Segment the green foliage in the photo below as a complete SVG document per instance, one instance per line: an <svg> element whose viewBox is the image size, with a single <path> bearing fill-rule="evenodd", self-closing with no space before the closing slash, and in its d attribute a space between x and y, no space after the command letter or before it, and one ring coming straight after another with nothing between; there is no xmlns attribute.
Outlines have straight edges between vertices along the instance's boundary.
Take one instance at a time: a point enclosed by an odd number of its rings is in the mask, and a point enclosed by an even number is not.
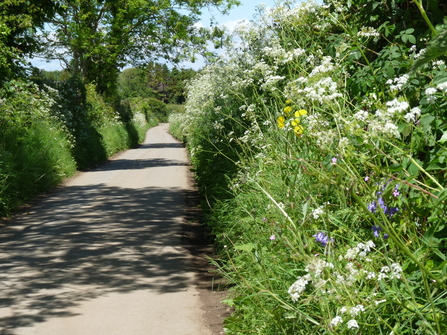
<svg viewBox="0 0 447 335"><path fill-rule="evenodd" d="M433 35L432 26L440 27L445 9L440 1L421 2L393 1L334 1L325 1L324 7L310 2L294 6L288 2L263 13L258 20L237 30L240 42L226 51L226 56L204 70L190 82L184 113L170 114L171 132L178 138L186 139L208 217L207 223L213 229L220 258L215 263L227 280L232 291L226 301L235 311L226 321L226 334L444 334L447 330L447 257L446 212L447 148L447 72L443 57L433 59L434 47L443 45L443 37L437 37L427 49L428 58L423 59L425 43L431 35L444 36L443 29ZM413 69L418 58L423 64Z"/></svg>
<svg viewBox="0 0 447 335"><path fill-rule="evenodd" d="M30 83L13 81L6 84L0 92L1 101L0 106L0 159L0 217L11 213L16 207L31 196L55 186L64 178L70 176L76 169L76 165L71 155L71 144L69 132L60 121L50 113L54 100L47 94Z"/></svg>
<svg viewBox="0 0 447 335"><path fill-rule="evenodd" d="M214 37L207 29L193 27L199 18L201 8L207 6L215 6L219 8L230 8L239 2L232 0L178 1L162 0L149 2L136 0L101 1L97 0L65 0L60 2L61 9L50 23L55 31L56 37L52 36L53 32L43 31L43 38L46 42L43 54L51 59L59 59L66 64L68 70L75 76L79 76L87 83L95 83L99 93L113 96L116 92L116 84L120 68L130 61L135 65L152 61L158 59L168 59L176 62L193 57L196 52L206 49L206 42Z"/></svg>
<svg viewBox="0 0 447 335"><path fill-rule="evenodd" d="M30 5L29 1L23 0L5 0L0 3L0 76L2 81L6 80L18 75L24 75L23 70L25 67L24 56L31 56L34 52L38 51L40 47L35 34L36 28L41 27L53 16L57 8L57 3L52 0L36 0Z"/></svg>
<svg viewBox="0 0 447 335"><path fill-rule="evenodd" d="M156 97L156 92L151 88L147 85L147 81L146 76L144 70L137 68L130 68L122 71L118 78L118 93L121 99L137 97L145 98L152 97Z"/></svg>
<svg viewBox="0 0 447 335"><path fill-rule="evenodd" d="M162 122L167 122L167 113L166 104L161 101L154 98L143 98L137 97L135 98L130 98L126 99L121 102L122 108L122 114L129 115L137 112L141 113L145 116L148 123L151 123L151 120L154 118Z"/></svg>
<svg viewBox="0 0 447 335"><path fill-rule="evenodd" d="M54 81L47 78L35 78L42 88L33 83L24 81L11 81L4 84L0 92L0 165L0 216L9 215L22 203L39 193L46 192L79 169L86 169L103 162L110 156L119 151L136 146L144 140L148 128L157 124L155 117L151 117L148 123L144 114L139 111L133 111L125 122L120 117L119 113L100 95L92 84L84 86L81 81L71 78L65 81ZM44 82L55 84L58 90L45 85Z"/></svg>
<svg viewBox="0 0 447 335"><path fill-rule="evenodd" d="M447 55L447 29L445 26L443 29L435 39L433 39L427 48L425 53L413 64L413 70L435 59Z"/></svg>
<svg viewBox="0 0 447 335"><path fill-rule="evenodd" d="M132 68L126 69L120 73L118 80L118 93L121 99L134 97L149 98L155 98L164 102L174 103L183 103L184 99L185 83L195 75L195 71L191 69L186 70L174 68L170 71L167 66L155 63L151 63L143 68Z"/></svg>

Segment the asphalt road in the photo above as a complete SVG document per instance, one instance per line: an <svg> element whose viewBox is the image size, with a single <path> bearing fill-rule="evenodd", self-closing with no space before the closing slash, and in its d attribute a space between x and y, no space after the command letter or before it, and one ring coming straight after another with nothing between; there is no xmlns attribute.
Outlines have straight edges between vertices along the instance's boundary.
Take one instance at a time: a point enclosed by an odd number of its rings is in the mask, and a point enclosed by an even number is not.
<svg viewBox="0 0 447 335"><path fill-rule="evenodd" d="M115 157L108 163L88 172L84 172L71 179L62 187L13 220L0 230L0 334L5 335L103 335L208 335L212 333L204 325L198 292L194 284L194 274L188 265L189 255L180 244L180 226L185 214L184 197L189 188L187 174L189 169L186 152L182 145L167 133L168 125L164 124L149 130L145 143L136 149L129 150Z"/></svg>

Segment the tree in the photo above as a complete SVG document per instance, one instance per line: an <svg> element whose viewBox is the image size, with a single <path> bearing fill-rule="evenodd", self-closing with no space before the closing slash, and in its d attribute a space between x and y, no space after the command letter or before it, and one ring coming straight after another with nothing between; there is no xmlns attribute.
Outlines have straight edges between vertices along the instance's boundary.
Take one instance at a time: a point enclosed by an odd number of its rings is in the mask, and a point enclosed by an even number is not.
<svg viewBox="0 0 447 335"><path fill-rule="evenodd" d="M148 85L147 78L146 74L144 70L140 68L129 68L124 70L119 74L118 81L118 92L120 99L123 99L137 97L146 98L153 97L153 98L157 97L157 93Z"/></svg>
<svg viewBox="0 0 447 335"><path fill-rule="evenodd" d="M113 94L116 89L116 81L120 68L129 63L135 65L162 58L177 62L185 58L193 58L195 53L199 50L205 50L207 41L214 36L204 29L198 29L193 25L198 21L202 7L215 6L224 11L239 3L238 0L61 0L62 8L51 22L51 30L42 32L46 42L46 57L61 60L74 75L79 76L87 82L95 82L100 93ZM218 35L220 31L216 30L214 35Z"/></svg>
<svg viewBox="0 0 447 335"><path fill-rule="evenodd" d="M36 28L43 28L45 22L49 20L55 13L58 7L56 2L52 0L33 0L32 2L25 0L2 0L0 3L0 76L2 80L19 73L23 69L24 63L24 57L30 56L40 48L40 44L36 37Z"/></svg>
<svg viewBox="0 0 447 335"><path fill-rule="evenodd" d="M118 81L118 92L120 99L124 99L133 97L150 98L148 97L156 98L166 103L182 104L184 100L185 82L193 77L196 72L191 69L179 69L175 67L170 70L166 64L162 64L151 62L144 67L134 68L129 68L124 70L119 74Z"/></svg>

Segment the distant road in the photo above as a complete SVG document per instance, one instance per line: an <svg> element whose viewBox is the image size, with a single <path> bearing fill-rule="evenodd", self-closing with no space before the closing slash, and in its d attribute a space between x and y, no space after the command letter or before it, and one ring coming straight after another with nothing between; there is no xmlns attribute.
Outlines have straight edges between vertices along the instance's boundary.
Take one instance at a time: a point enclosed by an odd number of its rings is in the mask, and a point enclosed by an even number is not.
<svg viewBox="0 0 447 335"><path fill-rule="evenodd" d="M145 143L136 149L126 151L94 170L78 174L64 186L30 209L30 213L21 215L0 231L0 335L140 335L207 335L211 334L203 324L201 308L197 290L194 284L194 274L189 268L189 254L180 244L181 235L180 226L185 212L184 195L189 189L187 152L167 131L169 125L163 124L149 130Z"/></svg>

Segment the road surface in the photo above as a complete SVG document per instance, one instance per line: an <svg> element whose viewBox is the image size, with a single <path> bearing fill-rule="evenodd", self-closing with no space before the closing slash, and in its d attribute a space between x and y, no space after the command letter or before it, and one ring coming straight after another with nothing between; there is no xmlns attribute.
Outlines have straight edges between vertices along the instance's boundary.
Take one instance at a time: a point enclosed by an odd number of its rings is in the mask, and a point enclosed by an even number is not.
<svg viewBox="0 0 447 335"><path fill-rule="evenodd" d="M167 133L168 125L163 124L149 130L145 143L138 148L124 152L105 164L91 171L81 173L69 180L66 184L0 230L0 334L5 335L137 335L212 335L203 321L203 312L197 289L194 284L194 274L189 265L189 253L181 245L181 224L185 214L184 197L189 190L187 154L183 146Z"/></svg>

